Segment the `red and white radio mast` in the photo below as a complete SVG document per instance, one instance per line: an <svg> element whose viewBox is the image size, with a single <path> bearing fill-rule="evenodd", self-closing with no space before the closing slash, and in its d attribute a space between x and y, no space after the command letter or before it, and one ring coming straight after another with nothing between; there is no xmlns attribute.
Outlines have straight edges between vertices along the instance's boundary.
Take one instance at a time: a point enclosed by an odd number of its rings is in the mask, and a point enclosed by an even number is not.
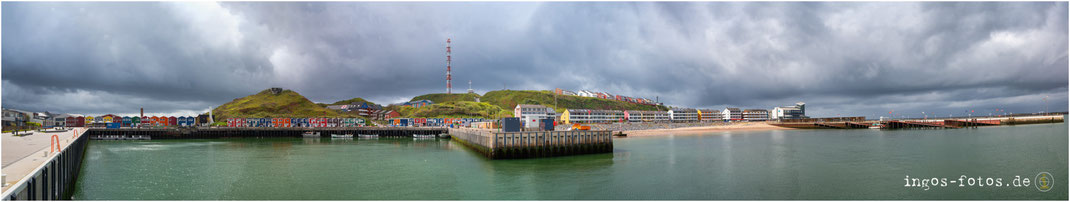
<svg viewBox="0 0 1070 202"><path fill-rule="evenodd" d="M452 88L451 79L452 81L451 74L451 50L450 43L451 41L448 37L447 42L447 47L446 51L447 57L447 76L446 80L447 88L447 94L451 94L452 92Z"/></svg>

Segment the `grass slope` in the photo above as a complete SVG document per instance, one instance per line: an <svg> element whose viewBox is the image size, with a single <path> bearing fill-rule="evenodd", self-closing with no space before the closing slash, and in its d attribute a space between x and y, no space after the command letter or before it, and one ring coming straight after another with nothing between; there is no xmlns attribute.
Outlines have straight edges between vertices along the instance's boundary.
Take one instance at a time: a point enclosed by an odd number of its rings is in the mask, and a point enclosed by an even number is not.
<svg viewBox="0 0 1070 202"><path fill-rule="evenodd" d="M356 97L358 98L354 98L345 100L338 101L331 104L332 105L337 105L354 103L358 103L366 102L370 104L368 105L373 105L376 103L372 102L371 102L359 97Z"/></svg>
<svg viewBox="0 0 1070 202"><path fill-rule="evenodd" d="M469 101L474 102L480 95L473 93L461 93L453 94L438 93L434 94L428 94L417 96L409 101L425 100L429 100L435 103L441 103L459 101Z"/></svg>
<svg viewBox="0 0 1070 202"><path fill-rule="evenodd" d="M481 101L489 103L505 109L512 109L518 104L538 104L550 107L555 107L554 94L550 91L518 90L500 90L498 91L492 91L488 92L481 97ZM565 109L591 109L614 110L657 110L664 111L669 109L663 106L659 106L645 105L613 100L567 95L557 95L557 104L555 110L562 113Z"/></svg>
<svg viewBox="0 0 1070 202"><path fill-rule="evenodd" d="M504 110L497 106L482 102L462 101L439 103L423 107L417 108L406 106L397 107L396 109L402 117L421 118L482 118L493 119L499 116L506 117L512 116L511 110Z"/></svg>
<svg viewBox="0 0 1070 202"><path fill-rule="evenodd" d="M272 94L270 90L265 90L256 94L233 100L212 110L216 120L223 120L227 118L271 118L275 117L290 118L325 117L358 117L354 115L341 114L314 103L296 92L289 90L285 90L277 95Z"/></svg>

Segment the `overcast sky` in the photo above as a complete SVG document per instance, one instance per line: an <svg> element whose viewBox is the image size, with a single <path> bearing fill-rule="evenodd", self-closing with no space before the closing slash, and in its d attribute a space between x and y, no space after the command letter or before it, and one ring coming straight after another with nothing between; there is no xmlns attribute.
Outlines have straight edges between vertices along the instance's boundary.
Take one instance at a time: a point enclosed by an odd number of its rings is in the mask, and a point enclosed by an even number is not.
<svg viewBox="0 0 1070 202"><path fill-rule="evenodd" d="M1011 112L1036 112L1045 110L1044 97L1051 112L1068 110L1068 11L1066 2L964 3L622 3L618 2L484 3L228 3L150 2L116 3L70 2L55 3L2 2L2 106L6 108L96 115L105 113L134 114L143 106L148 114L191 115L270 87L281 87L297 91L315 102L330 102L359 96L381 103L399 103L421 94L445 92L445 40L452 37L454 92L465 92L469 79L478 93L501 89L588 90L655 99L673 106L721 109L725 107L767 108L806 101L808 116L886 116L890 113L921 117L923 112L944 116L975 110L974 115L985 115L999 109Z"/></svg>

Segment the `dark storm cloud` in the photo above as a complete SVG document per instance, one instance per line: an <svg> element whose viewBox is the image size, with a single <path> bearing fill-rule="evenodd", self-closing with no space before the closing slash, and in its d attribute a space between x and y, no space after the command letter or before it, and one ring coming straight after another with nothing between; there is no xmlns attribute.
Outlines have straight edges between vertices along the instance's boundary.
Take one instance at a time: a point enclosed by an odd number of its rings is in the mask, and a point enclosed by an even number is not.
<svg viewBox="0 0 1070 202"><path fill-rule="evenodd" d="M406 100L418 94L444 92L445 38L453 38L454 91L464 92L470 79L477 92L501 89L583 89L652 98L677 106L709 108L733 107L766 108L807 101L812 116L854 115L881 116L892 110L913 113L957 113L970 109L1000 108L1014 112L1040 112L1046 95L1052 110L1067 110L1067 3L647 3L643 2L451 3L52 3L4 2L3 7L3 107L83 113L125 112L143 106L159 112L182 113L201 110L273 86L293 89L320 103L358 97L389 103Z"/></svg>

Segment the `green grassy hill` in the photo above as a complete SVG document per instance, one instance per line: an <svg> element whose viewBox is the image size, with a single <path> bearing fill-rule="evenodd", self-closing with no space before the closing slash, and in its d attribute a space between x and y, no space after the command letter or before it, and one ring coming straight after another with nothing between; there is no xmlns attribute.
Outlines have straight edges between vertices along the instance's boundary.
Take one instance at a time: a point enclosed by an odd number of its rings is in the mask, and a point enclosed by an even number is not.
<svg viewBox="0 0 1070 202"><path fill-rule="evenodd" d="M358 98L354 98L345 100L338 101L331 104L332 105L337 105L355 103L359 103L366 102L370 104L368 105L373 105L376 103L372 102L371 102L359 97L356 97Z"/></svg>
<svg viewBox="0 0 1070 202"><path fill-rule="evenodd" d="M481 101L485 102L498 106L502 108L511 110L518 104L538 104L553 107L555 106L554 94L550 91L518 90L501 90L497 91L492 91L488 92L481 97ZM668 107L637 104L627 102L612 100L577 96L563 95L557 95L557 104L555 109L559 112L563 112L566 109L590 109L613 110L659 110L663 111L668 110Z"/></svg>
<svg viewBox="0 0 1070 202"><path fill-rule="evenodd" d="M462 101L455 101L453 102L438 103L424 107L416 108L405 106L400 106L395 108L402 117L423 118L482 118L493 119L499 116L508 117L512 116L512 111L503 109L497 106L482 102Z"/></svg>
<svg viewBox="0 0 1070 202"><path fill-rule="evenodd" d="M500 116L508 117L513 116L512 111L517 104L539 104L554 107L554 94L549 91L517 90L490 91L484 95L463 93L459 94L428 94L415 97L411 100L430 100L436 103L426 107L416 108L404 106L391 106L386 109L400 112L402 117L426 118L496 118ZM277 95L272 94L270 90L265 90L256 94L234 100L212 110L217 120L223 120L227 118L296 117L359 117L354 113L339 113L325 108L326 104L322 103L314 103L303 96L291 90L285 90ZM636 104L612 100L575 96L557 95L557 111L562 112L566 109L600 109L623 110L668 110L668 107ZM333 104L345 104L355 102L368 102L360 97L336 102ZM475 102L475 98L480 98L480 102Z"/></svg>
<svg viewBox="0 0 1070 202"><path fill-rule="evenodd" d="M213 114L217 120L223 120L227 118L265 118L280 117L284 118L289 117L295 118L318 117L358 117L354 115L340 114L314 103L296 92L289 90L285 90L276 95L269 90L265 90L256 94L235 99L212 110Z"/></svg>
<svg viewBox="0 0 1070 202"><path fill-rule="evenodd" d="M438 93L434 94L428 94L417 96L409 101L425 100L429 100L435 103L441 103L459 101L470 101L474 102L475 100L481 96L479 94L471 93L461 93L453 94Z"/></svg>

